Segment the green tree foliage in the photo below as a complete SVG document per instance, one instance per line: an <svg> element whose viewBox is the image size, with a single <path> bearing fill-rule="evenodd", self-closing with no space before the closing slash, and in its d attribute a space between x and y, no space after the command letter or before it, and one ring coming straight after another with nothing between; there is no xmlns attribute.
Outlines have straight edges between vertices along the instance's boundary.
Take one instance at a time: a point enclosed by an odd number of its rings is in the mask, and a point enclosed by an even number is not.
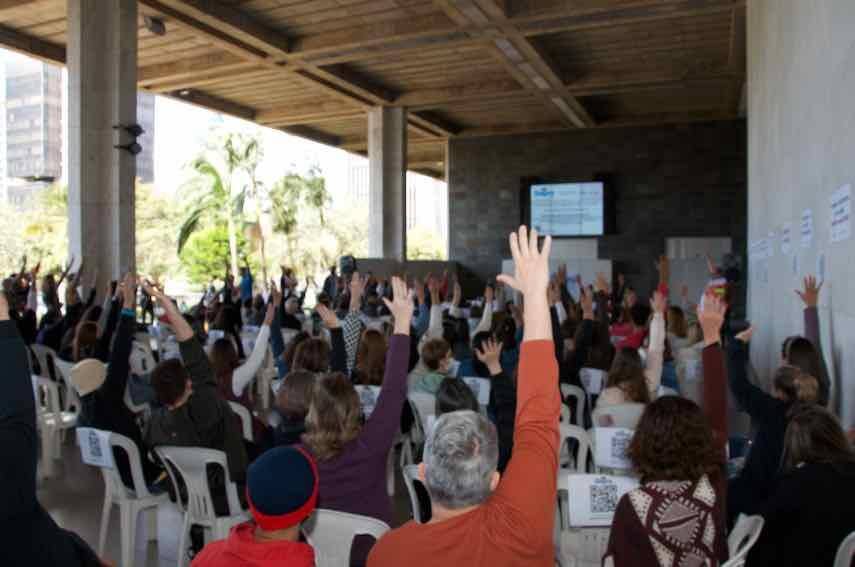
<svg viewBox="0 0 855 567"><path fill-rule="evenodd" d="M407 232L407 258L410 260L442 260L446 258L446 249L445 244L434 232L419 226L417 226Z"/></svg>
<svg viewBox="0 0 855 567"><path fill-rule="evenodd" d="M172 198L156 193L150 184L138 184L136 188L135 210L136 222L136 252L137 268L140 273L159 281L166 277L173 277L179 274L180 264L175 253L177 237L174 227L180 222L181 213Z"/></svg>
<svg viewBox="0 0 855 567"><path fill-rule="evenodd" d="M187 276L192 283L204 285L213 280L222 281L227 266L231 264L228 229L225 225L220 224L197 231L189 238L180 255L181 262ZM244 252L248 246L247 240L242 233L237 233L236 238L238 253Z"/></svg>

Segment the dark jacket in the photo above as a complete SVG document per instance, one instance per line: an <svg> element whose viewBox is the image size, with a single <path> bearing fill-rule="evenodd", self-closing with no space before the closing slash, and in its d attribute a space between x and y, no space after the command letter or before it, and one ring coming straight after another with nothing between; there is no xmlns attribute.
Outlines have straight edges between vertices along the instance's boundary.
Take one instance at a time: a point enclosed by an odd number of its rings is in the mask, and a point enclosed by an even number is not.
<svg viewBox="0 0 855 567"><path fill-rule="evenodd" d="M54 566L72 567L83 566L96 566L100 564L93 551L75 534L59 528L36 499L36 476L38 437L35 418L35 405L27 350L14 322L3 320L0 324L0 357L4 367L0 384L0 445L4 454L0 460L0 540L3 544L2 564L9 567Z"/></svg>
<svg viewBox="0 0 855 567"><path fill-rule="evenodd" d="M238 483L245 482L248 459L239 420L232 411L227 401L219 396L217 383L207 356L198 340L193 338L179 344L181 356L193 384L193 393L185 404L174 410L159 408L153 412L144 436L145 442L151 447L166 445L200 447L221 450L226 453L231 481Z"/></svg>
<svg viewBox="0 0 855 567"><path fill-rule="evenodd" d="M818 403L824 407L827 407L830 397L830 381L827 366L824 358L820 336L820 326L819 322L818 311L816 307L809 307L804 309L804 328L805 336L816 348L819 355L821 370L820 375L816 377L819 385L818 399Z"/></svg>
<svg viewBox="0 0 855 567"><path fill-rule="evenodd" d="M81 410L78 425L82 427L89 427L114 432L131 439L139 450L144 476L147 483L152 483L162 471L147 458L148 449L143 442L142 435L133 415L124 402L124 394L130 370L129 361L135 328L135 320L133 315L122 313L105 381L99 389L81 398ZM133 486L129 462L124 452L114 450L114 457L123 481L129 488Z"/></svg>
<svg viewBox="0 0 855 567"><path fill-rule="evenodd" d="M728 348L728 373L730 388L739 407L750 415L756 433L743 470L740 475L729 483L728 494L728 517L730 525L740 513L751 515L759 513L763 505L775 489L775 481L779 473L783 449L783 442L788 421L788 414L792 404L775 398L749 382L746 371L748 359L746 344L737 340L730 340Z"/></svg>
<svg viewBox="0 0 855 567"><path fill-rule="evenodd" d="M749 554L748 563L749 567L762 566L789 567L813 565L820 566L832 566L838 548L843 539L855 530L855 462L836 464L806 464L784 475L780 478L776 489L762 511L765 523L759 539Z"/></svg>
<svg viewBox="0 0 855 567"><path fill-rule="evenodd" d="M512 378L503 371L497 375L491 377L491 386L489 404L489 409L495 421L497 431L499 451L498 470L503 473L512 455L514 439L514 430L516 410L516 389Z"/></svg>

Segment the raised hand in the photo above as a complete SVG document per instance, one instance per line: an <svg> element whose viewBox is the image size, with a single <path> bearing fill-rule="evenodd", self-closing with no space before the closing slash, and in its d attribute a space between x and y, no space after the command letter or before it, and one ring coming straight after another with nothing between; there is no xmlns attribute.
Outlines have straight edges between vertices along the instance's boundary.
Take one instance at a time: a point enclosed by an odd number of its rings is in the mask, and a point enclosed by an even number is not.
<svg viewBox="0 0 855 567"><path fill-rule="evenodd" d="M133 310L135 307L137 291L137 278L135 273L127 273L121 284L123 296L123 308Z"/></svg>
<svg viewBox="0 0 855 567"><path fill-rule="evenodd" d="M409 335L412 317L414 308L412 298L405 282L401 279L393 276L392 281L393 296L392 301L384 297L383 301L394 319L394 334Z"/></svg>
<svg viewBox="0 0 855 567"><path fill-rule="evenodd" d="M547 290L550 280L548 263L552 240L550 236L545 237L541 250L538 250L538 235L536 229L529 234L526 226L521 226L518 233L512 233L509 238L511 251L515 266L515 275L499 274L498 279L523 294L525 303L524 322L524 341L552 339L552 329L547 296Z"/></svg>
<svg viewBox="0 0 855 567"><path fill-rule="evenodd" d="M551 280L548 289L547 288L548 304L553 307L556 304L560 301L560 296L559 285L556 278Z"/></svg>
<svg viewBox="0 0 855 567"><path fill-rule="evenodd" d="M604 293L608 294L610 286L604 274L602 273L597 273L595 283L595 291L599 293Z"/></svg>
<svg viewBox="0 0 855 567"><path fill-rule="evenodd" d="M10 319L9 306L8 301L6 295L4 291L0 291L0 321L7 321Z"/></svg>
<svg viewBox="0 0 855 567"><path fill-rule="evenodd" d="M495 297L495 291L492 285L486 285L484 292L484 297L485 305L492 305Z"/></svg>
<svg viewBox="0 0 855 567"><path fill-rule="evenodd" d="M658 291L655 291L650 303L652 308L655 313L664 314L667 307L667 300L663 294Z"/></svg>
<svg viewBox="0 0 855 567"><path fill-rule="evenodd" d="M492 377L500 374L502 370L500 360L503 344L491 338L481 344L481 350L476 350L476 356L488 369Z"/></svg>
<svg viewBox="0 0 855 567"><path fill-rule="evenodd" d="M271 280L271 302L274 308L280 308L283 298L283 294Z"/></svg>
<svg viewBox="0 0 855 567"><path fill-rule="evenodd" d="M275 313L278 306L275 301L268 304L267 307L265 317L262 324L263 326L267 326L269 327L272 323L275 316ZM279 296L281 303L281 292Z"/></svg>
<svg viewBox="0 0 855 567"><path fill-rule="evenodd" d="M737 334L735 338L743 343L748 344L752 338L754 330L753 325L747 329Z"/></svg>
<svg viewBox="0 0 855 567"><path fill-rule="evenodd" d="M698 321L702 328L705 345L710 346L720 342L720 331L727 309L727 305L716 295L710 293L705 296L703 309L699 306L697 311Z"/></svg>
<svg viewBox="0 0 855 567"><path fill-rule="evenodd" d="M592 320L594 319L593 294L583 286L584 287L580 287L580 303L583 315L583 319Z"/></svg>
<svg viewBox="0 0 855 567"><path fill-rule="evenodd" d="M414 291L416 300L420 306L425 304L425 291L424 282L418 278L415 278L413 284Z"/></svg>
<svg viewBox="0 0 855 567"><path fill-rule="evenodd" d="M810 275L804 278L804 290L795 290L796 294L801 298L806 307L816 307L818 304L820 291L823 284L821 283L817 284L817 280L814 276Z"/></svg>
<svg viewBox="0 0 855 567"><path fill-rule="evenodd" d="M670 274L670 262L669 258L665 255L660 255L659 259L654 262L659 274L659 284L667 284L669 280Z"/></svg>
<svg viewBox="0 0 855 567"><path fill-rule="evenodd" d="M440 298L439 288L439 284L435 278L431 277L428 280L428 289L431 296L432 305L438 305L441 303Z"/></svg>
<svg viewBox="0 0 855 567"><path fill-rule="evenodd" d="M455 281L453 288L453 292L452 305L458 308L462 300L462 289L459 282Z"/></svg>
<svg viewBox="0 0 855 567"><path fill-rule="evenodd" d="M324 305L319 303L316 307L316 311L319 315L328 329L335 329L340 328L341 324L336 314L331 309Z"/></svg>

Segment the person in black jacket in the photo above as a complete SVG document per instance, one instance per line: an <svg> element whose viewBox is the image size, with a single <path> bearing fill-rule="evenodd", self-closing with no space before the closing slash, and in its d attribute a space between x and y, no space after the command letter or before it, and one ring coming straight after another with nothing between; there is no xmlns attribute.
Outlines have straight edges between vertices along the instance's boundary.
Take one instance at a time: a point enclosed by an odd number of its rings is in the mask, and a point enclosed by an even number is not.
<svg viewBox="0 0 855 567"><path fill-rule="evenodd" d="M130 371L129 360L136 325L135 318L136 276L129 273L125 278L120 291L123 302L113 349L109 357L109 366L105 377L80 377L81 382L74 385L81 397L81 411L78 422L80 427L90 427L120 434L132 440L139 450L145 482L150 485L154 483L163 471L148 458L148 449L143 442L141 433L136 423L135 418L124 402L125 389ZM122 479L129 488L133 487L129 461L124 451L114 450L114 457ZM108 346L111 338L105 335L105 341Z"/></svg>
<svg viewBox="0 0 855 567"><path fill-rule="evenodd" d="M759 539L749 554L748 563L751 567L775 566L780 567L811 565L832 566L838 546L855 528L855 455L836 417L816 404L794 408L786 433L784 443L783 473L778 482L777 487L763 509L765 523Z"/></svg>
<svg viewBox="0 0 855 567"><path fill-rule="evenodd" d="M143 282L144 289L158 301L165 311L178 339L182 362L174 359L161 362L152 373L151 382L163 407L153 411L144 435L144 442L151 448L163 445L201 447L224 451L226 455L230 479L237 484L239 497L246 496L242 486L245 482L248 459L240 422L227 402L218 394L218 384L205 351L189 325L173 302L160 291ZM228 513L222 473L212 470L209 475L214 506L219 516Z"/></svg>
<svg viewBox="0 0 855 567"><path fill-rule="evenodd" d="M512 378L503 371L500 361L503 345L492 339L483 342L475 352L477 359L487 367L491 382L490 396L488 408L495 422L497 430L499 455L497 470L503 473L511 457L513 448L516 410L516 389Z"/></svg>
<svg viewBox="0 0 855 567"><path fill-rule="evenodd" d="M35 417L35 401L31 379L28 352L14 322L10 320L9 307L4 293L0 292L0 358L5 368L0 381L0 445L4 454L0 460L0 533L3 539L2 564L9 567L79 567L93 567L103 565L90 547L78 535L60 528L42 507L36 496L36 478L38 439Z"/></svg>
<svg viewBox="0 0 855 567"><path fill-rule="evenodd" d="M791 366L783 366L774 374L774 395L765 392L748 381L747 374L748 355L747 346L754 329L747 329L728 343L728 378L731 391L739 407L750 415L756 433L744 467L739 476L729 482L728 493L728 525L732 526L739 514L753 515L759 513L775 487L774 483L779 471L783 449L784 436L792 406L797 402L816 403L818 395L818 383L816 378L805 374L798 368Z"/></svg>

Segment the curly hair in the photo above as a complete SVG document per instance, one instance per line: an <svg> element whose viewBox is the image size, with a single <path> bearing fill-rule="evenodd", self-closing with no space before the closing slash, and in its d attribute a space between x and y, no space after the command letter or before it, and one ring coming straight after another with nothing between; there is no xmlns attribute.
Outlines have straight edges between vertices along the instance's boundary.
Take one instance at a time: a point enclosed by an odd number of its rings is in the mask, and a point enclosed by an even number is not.
<svg viewBox="0 0 855 567"><path fill-rule="evenodd" d="M299 344L294 355L292 370L304 370L319 373L328 371L330 363L330 346L324 339L316 338L308 338Z"/></svg>
<svg viewBox="0 0 855 567"><path fill-rule="evenodd" d="M332 373L316 381L309 410L305 420L306 432L302 438L303 442L313 453L319 462L329 461L339 455L347 444L359 436L362 426L362 410L359 396L350 380L341 373Z"/></svg>
<svg viewBox="0 0 855 567"><path fill-rule="evenodd" d="M628 455L642 482L667 481L696 481L704 475L720 475L724 460L715 447L713 433L708 421L699 406L691 400L674 396L667 396L658 399L647 406L640 420L628 449Z"/></svg>
<svg viewBox="0 0 855 567"><path fill-rule="evenodd" d="M624 393L628 402L647 404L650 400L650 394L644 372L644 367L637 349L629 347L624 347L617 352L607 378L607 387L616 387L621 389Z"/></svg>

